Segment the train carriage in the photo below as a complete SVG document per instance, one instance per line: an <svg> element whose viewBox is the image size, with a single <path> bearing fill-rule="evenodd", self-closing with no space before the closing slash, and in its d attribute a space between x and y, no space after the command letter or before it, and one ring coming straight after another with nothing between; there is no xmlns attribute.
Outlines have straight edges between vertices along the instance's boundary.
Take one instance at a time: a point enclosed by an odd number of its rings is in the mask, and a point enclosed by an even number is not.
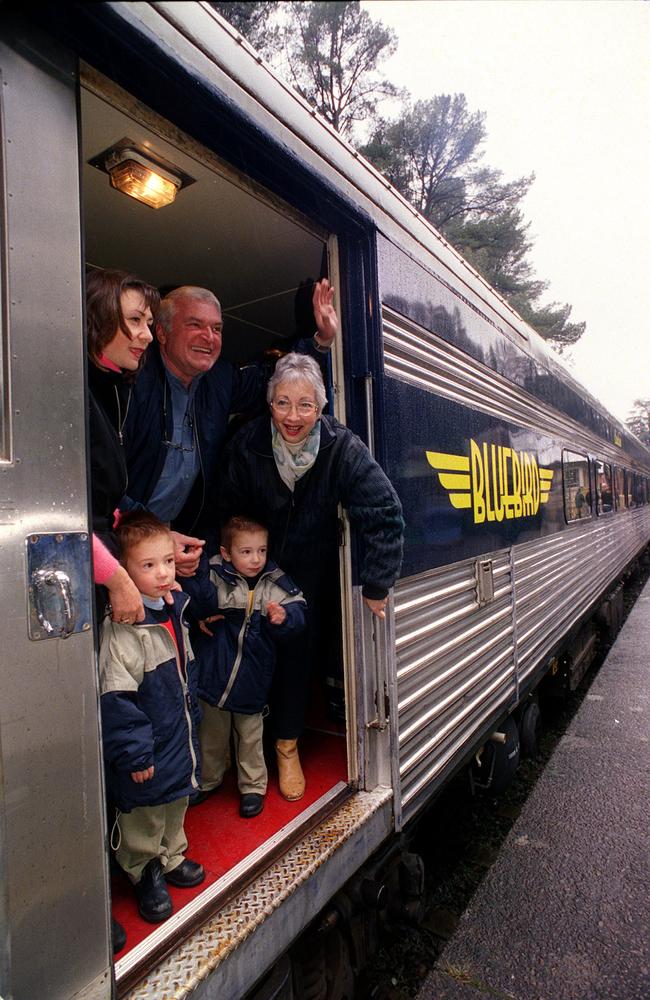
<svg viewBox="0 0 650 1000"><path fill-rule="evenodd" d="M162 996L243 997L270 970L296 993L297 968L281 956L344 887L351 908L379 903L383 858L447 781L515 720L522 730L542 677L573 687L588 663L595 636L592 620L650 538L650 453L569 375L536 335L463 259L205 3L74 3L23 11L4 4L0 45L2 172L2 380L1 441L4 646L0 706L0 994L17 1000ZM372 619L360 597L355 536L342 512L336 603L306 744L309 798L289 808L270 793L263 827L229 815L226 799L192 809L189 838L211 850L209 879L155 931L131 920L108 861L108 826L102 779L89 537L83 292L87 267L125 267L160 287L189 283L212 287L223 303L229 357L243 364L271 345L288 347L303 323L302 288L325 273L335 285L343 332L333 351L329 385L332 411L364 439L391 478L402 500L406 523L404 563L383 624ZM174 203L154 210L112 187L110 166L126 149L159 168L176 189ZM127 948L111 961L110 900L128 925Z"/></svg>

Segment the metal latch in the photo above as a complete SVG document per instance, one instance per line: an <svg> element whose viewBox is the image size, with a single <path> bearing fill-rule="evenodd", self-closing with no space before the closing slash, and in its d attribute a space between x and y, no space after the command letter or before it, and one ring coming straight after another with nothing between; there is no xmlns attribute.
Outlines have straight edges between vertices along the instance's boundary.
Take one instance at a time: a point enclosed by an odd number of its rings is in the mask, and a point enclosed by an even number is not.
<svg viewBox="0 0 650 1000"><path fill-rule="evenodd" d="M494 600L494 590L493 567L492 560L477 560L475 568L476 582L476 589L477 601L480 608Z"/></svg>
<svg viewBox="0 0 650 1000"><path fill-rule="evenodd" d="M28 627L29 639L36 641L51 638L64 638L75 633L89 630L91 626L90 551L88 534L83 532L33 534L26 537L28 606L29 614Z"/></svg>

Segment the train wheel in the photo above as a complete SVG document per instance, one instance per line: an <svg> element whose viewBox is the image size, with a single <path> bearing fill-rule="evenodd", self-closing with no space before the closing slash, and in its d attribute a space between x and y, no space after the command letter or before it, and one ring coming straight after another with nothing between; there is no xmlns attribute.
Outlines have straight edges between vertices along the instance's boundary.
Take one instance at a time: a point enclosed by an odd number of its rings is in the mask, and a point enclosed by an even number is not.
<svg viewBox="0 0 650 1000"><path fill-rule="evenodd" d="M539 742L541 727L541 715L539 706L536 700L531 700L525 707L521 717L519 729L521 749L521 755L532 758L536 756L539 746Z"/></svg>

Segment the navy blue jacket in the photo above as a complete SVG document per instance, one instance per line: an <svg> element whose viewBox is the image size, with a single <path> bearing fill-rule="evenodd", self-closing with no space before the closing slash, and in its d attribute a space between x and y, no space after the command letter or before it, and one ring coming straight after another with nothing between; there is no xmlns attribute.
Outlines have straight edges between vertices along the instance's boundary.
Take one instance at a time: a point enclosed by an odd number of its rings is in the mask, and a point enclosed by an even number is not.
<svg viewBox="0 0 650 1000"><path fill-rule="evenodd" d="M171 527L184 533L195 534L201 527L202 514L211 508L212 492L218 481L220 456L226 437L230 415L248 410L264 400L270 369L266 364L253 364L241 369L220 357L211 368L200 377L193 404L193 421L201 471L182 510ZM148 350L146 361L133 386L129 408L123 431L128 477L127 499L123 505L126 509L135 503L147 506L162 472L166 456L165 439L171 440L173 425L171 394L158 343L154 341ZM316 351L312 340L300 340L296 346L298 353L311 354L322 362L323 354Z"/></svg>
<svg viewBox="0 0 650 1000"><path fill-rule="evenodd" d="M277 644L298 635L305 627L305 601L298 587L273 563L269 560L251 592L247 580L236 571L232 564L219 555L211 558L209 565L204 555L195 577L184 579L183 584L192 598L192 612L202 618L219 613L224 618L211 624L212 638L199 631L192 639L198 668L199 696L211 705L240 714L256 714L263 711L268 701L277 655ZM271 624L267 618L266 607L269 600L281 604L286 612L286 621L280 625Z"/></svg>
<svg viewBox="0 0 650 1000"><path fill-rule="evenodd" d="M232 513L247 513L269 528L269 551L272 558L281 564L302 589L309 604L317 600L321 585L331 588L339 578L336 569L338 554L338 503L346 509L361 545L360 576L364 596L374 600L384 597L398 576L402 557L404 523L400 501L392 485L363 442L351 431L331 416L320 417L321 431L319 452L311 469L297 481L293 492L282 482L273 456L270 417L262 417L245 426L230 442L225 455L220 498L222 520Z"/></svg>
<svg viewBox="0 0 650 1000"><path fill-rule="evenodd" d="M196 668L182 615L188 603L188 596L174 591L174 607L165 605L165 610L176 618L177 632L182 634L184 648L180 656L167 627L145 606L145 622L130 625L114 622L107 616L102 625L99 660L103 748L109 797L121 811L127 812L136 807L162 804L193 794L200 785L198 725L199 713L196 686ZM140 784L131 779L131 772L147 770L153 764L154 777Z"/></svg>

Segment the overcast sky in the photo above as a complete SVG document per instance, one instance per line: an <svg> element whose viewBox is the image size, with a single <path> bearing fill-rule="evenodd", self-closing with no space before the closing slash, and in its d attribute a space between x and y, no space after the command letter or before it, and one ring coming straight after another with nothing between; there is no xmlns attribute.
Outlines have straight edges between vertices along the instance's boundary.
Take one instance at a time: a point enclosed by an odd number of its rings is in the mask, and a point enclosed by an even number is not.
<svg viewBox="0 0 650 1000"><path fill-rule="evenodd" d="M588 330L573 351L572 373L614 414L624 420L636 397L650 398L650 281L649 270L650 216L650 4L628 0L385 0L362 3L374 16L395 29L400 40L397 54L384 65L390 78L420 99L443 93L465 93L470 110L486 111L487 142L484 162L509 179L534 172L537 178L522 205L535 241L532 257L538 277L551 282L545 301L570 302L574 321L586 320Z"/></svg>

